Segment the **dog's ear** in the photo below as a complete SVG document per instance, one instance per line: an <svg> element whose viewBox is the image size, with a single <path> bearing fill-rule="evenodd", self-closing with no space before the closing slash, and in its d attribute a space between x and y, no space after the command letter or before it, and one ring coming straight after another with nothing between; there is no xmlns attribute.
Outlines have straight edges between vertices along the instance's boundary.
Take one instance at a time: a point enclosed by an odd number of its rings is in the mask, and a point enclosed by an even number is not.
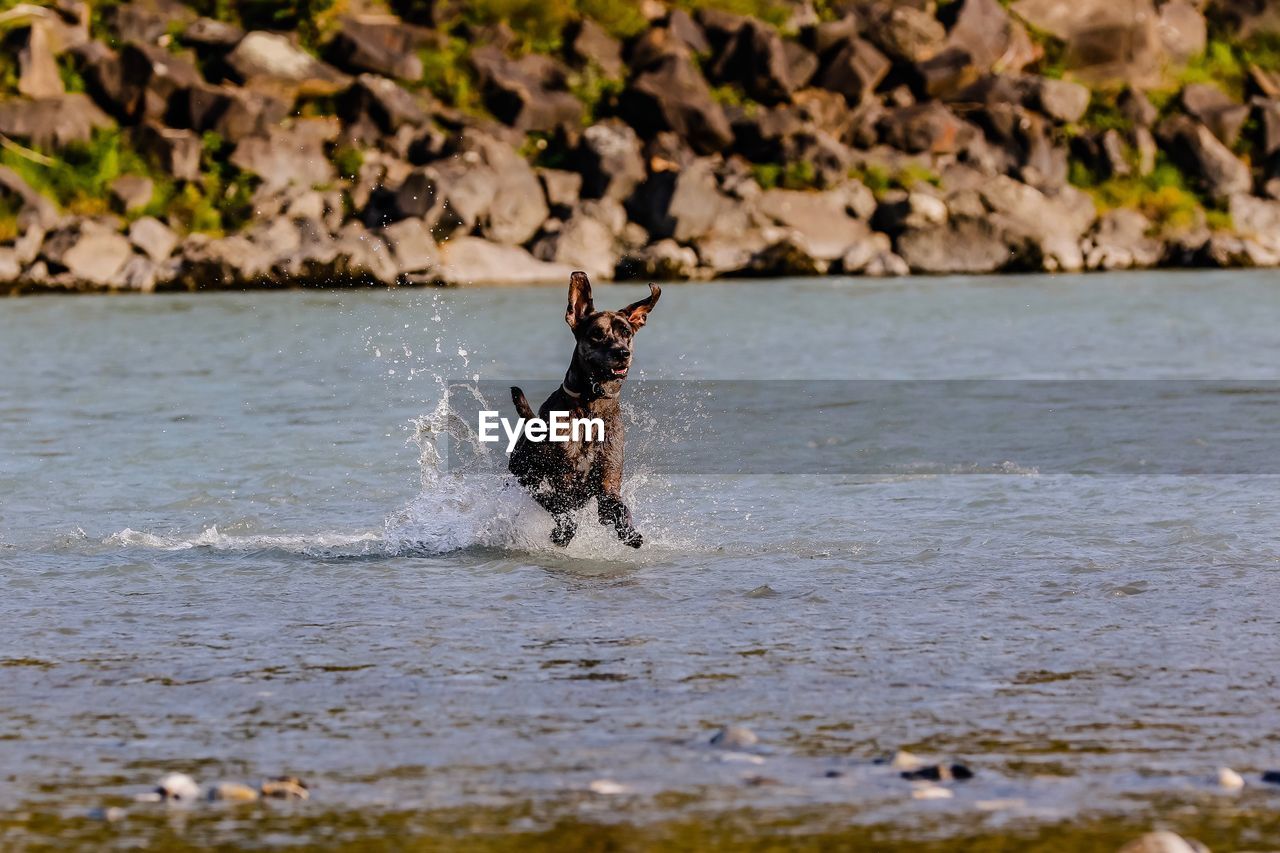
<svg viewBox="0 0 1280 853"><path fill-rule="evenodd" d="M632 326L637 329L645 325L648 314L657 303L662 290L657 285L650 283L650 295L645 299L634 303L620 310L620 314L624 315Z"/></svg>
<svg viewBox="0 0 1280 853"><path fill-rule="evenodd" d="M594 309L590 282L585 272L576 271L571 274L568 296L568 303L565 317L566 321L571 328L575 329L582 320L594 313Z"/></svg>

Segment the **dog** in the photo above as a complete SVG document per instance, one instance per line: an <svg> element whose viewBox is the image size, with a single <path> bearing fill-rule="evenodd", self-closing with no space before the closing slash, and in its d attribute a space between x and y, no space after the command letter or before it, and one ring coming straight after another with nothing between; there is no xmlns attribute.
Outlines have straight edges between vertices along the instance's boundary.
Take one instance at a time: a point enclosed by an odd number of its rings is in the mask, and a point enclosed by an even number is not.
<svg viewBox="0 0 1280 853"><path fill-rule="evenodd" d="M550 540L557 546L567 546L577 531L574 514L595 497L600 524L611 526L624 544L637 549L644 542L620 493L624 467L624 433L618 397L632 363L634 334L646 324L648 315L660 298L661 288L651 283L649 296L618 311L595 311L589 278L581 270L571 273L565 319L576 337L572 358L561 386L541 405L537 416L546 420L551 412L568 412L570 418L600 418L604 424L603 441L532 442L522 434L510 456L508 468L535 501L552 514L555 524ZM510 388L517 414L529 420L535 416L521 388Z"/></svg>

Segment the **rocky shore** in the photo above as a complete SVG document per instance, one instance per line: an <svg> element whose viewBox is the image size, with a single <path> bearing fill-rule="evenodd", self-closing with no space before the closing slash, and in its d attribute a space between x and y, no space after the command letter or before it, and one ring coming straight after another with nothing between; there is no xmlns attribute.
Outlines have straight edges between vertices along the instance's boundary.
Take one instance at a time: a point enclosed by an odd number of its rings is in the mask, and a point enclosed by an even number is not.
<svg viewBox="0 0 1280 853"><path fill-rule="evenodd" d="M1163 266L1280 266L1280 10L1246 0L946 0L692 3L350 2L329 6L136 0L124 4L56 0L48 5L9 4L0 23L0 288L11 293L561 281L574 268L604 280L839 274L869 275L1109 270Z"/></svg>

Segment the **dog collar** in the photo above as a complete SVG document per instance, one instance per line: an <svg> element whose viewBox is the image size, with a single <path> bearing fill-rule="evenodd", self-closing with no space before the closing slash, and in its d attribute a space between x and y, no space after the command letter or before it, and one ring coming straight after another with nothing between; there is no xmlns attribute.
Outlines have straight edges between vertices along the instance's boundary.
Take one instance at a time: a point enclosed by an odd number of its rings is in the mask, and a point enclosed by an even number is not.
<svg viewBox="0 0 1280 853"><path fill-rule="evenodd" d="M593 399L610 399L616 397L616 394L604 394L601 384L591 379L589 390ZM562 389L566 395L573 399L577 400L582 398L583 393L573 391L567 386L567 382L562 382Z"/></svg>

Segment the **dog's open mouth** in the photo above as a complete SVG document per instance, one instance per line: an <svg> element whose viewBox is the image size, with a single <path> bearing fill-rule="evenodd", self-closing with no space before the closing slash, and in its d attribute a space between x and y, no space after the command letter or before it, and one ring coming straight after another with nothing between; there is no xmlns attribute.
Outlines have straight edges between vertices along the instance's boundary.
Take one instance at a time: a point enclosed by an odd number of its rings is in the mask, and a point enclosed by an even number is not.
<svg viewBox="0 0 1280 853"><path fill-rule="evenodd" d="M630 366L622 366L620 367L611 367L610 370L611 374L615 377L621 377L626 376Z"/></svg>

